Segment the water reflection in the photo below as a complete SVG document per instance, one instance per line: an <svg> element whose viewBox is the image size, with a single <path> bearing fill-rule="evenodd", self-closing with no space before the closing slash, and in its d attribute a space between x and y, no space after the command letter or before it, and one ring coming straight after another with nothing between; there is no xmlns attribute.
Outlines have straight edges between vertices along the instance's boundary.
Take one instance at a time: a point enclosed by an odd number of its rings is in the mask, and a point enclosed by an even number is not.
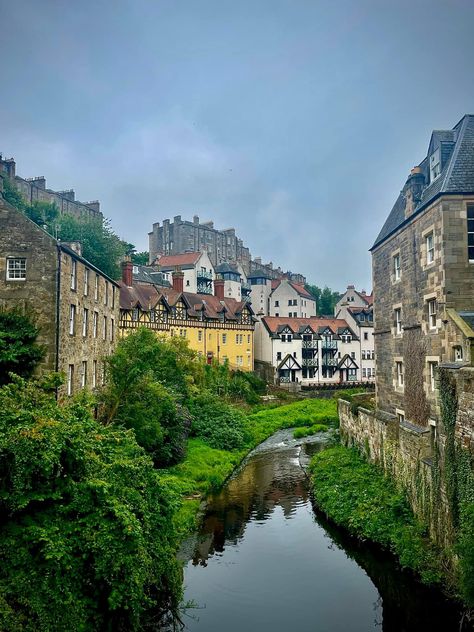
<svg viewBox="0 0 474 632"><path fill-rule="evenodd" d="M185 569L186 598L196 601L202 608L195 613L196 618L187 620L187 629L208 632L258 631L281 632L295 629L299 632L369 632L374 629L389 632L418 632L425 629L458 630L459 614L437 594L426 589L398 570L392 559L353 541L313 511L304 469L313 453L325 447L320 438L302 445L292 439L288 431L278 434L257 450L220 493L210 498L199 536L193 543L191 558Z"/></svg>

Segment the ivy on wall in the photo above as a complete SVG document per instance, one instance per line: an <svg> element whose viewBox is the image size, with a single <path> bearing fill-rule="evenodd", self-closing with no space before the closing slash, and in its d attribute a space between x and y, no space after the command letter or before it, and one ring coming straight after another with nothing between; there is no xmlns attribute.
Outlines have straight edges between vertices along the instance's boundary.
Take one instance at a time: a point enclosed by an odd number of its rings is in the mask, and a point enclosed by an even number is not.
<svg viewBox="0 0 474 632"><path fill-rule="evenodd" d="M429 406L426 398L424 384L425 357L426 353L425 344L421 334L421 329L409 329L404 332L404 354L405 376L405 391L404 395L405 409L405 414L408 419L421 426L427 425L429 416Z"/></svg>

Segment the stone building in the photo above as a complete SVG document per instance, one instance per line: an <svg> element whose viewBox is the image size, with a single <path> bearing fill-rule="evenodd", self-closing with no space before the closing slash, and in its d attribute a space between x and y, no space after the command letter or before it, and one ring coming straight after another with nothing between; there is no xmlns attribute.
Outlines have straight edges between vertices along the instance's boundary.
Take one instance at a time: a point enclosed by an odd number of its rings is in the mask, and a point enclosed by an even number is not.
<svg viewBox="0 0 474 632"><path fill-rule="evenodd" d="M59 395L71 394L80 388L93 388L101 383L103 378L103 360L114 348L119 315L118 284L81 256L80 243L60 243L20 212L3 200L0 189L0 309L17 308L29 314L40 330L38 342L44 346L46 353L39 371L59 371L64 373L66 381Z"/></svg>
<svg viewBox="0 0 474 632"><path fill-rule="evenodd" d="M246 371L252 371L254 366L254 336L255 320L251 306L247 301L238 301L224 295L224 279L214 279L214 294L205 294L186 291L184 285L184 272L176 269L172 274L172 287L164 287L136 281L133 274L133 266L131 262L124 262L122 280L120 284L120 335L124 336L141 327L149 328L159 335L170 336L180 336L188 341L190 348L194 350L209 363L215 360L222 363L227 362L231 368Z"/></svg>
<svg viewBox="0 0 474 632"><path fill-rule="evenodd" d="M401 423L406 421L420 427L435 426L439 418L436 374L439 363L451 363L459 367L473 362L473 342L468 333L474 316L474 115L466 115L450 130L436 130L432 133L426 157L411 172L372 248L374 292L375 346L377 381L377 405L380 410L397 416Z"/></svg>
<svg viewBox="0 0 474 632"><path fill-rule="evenodd" d="M256 324L255 343L255 356L258 361L274 366L276 381L280 383L299 382L305 385L315 385L361 381L360 346L358 336L345 320L314 317L305 318L263 316Z"/></svg>
<svg viewBox="0 0 474 632"><path fill-rule="evenodd" d="M46 180L44 176L35 177L26 179L22 178L16 174L16 164L14 158L4 159L0 156L0 173L4 176L6 175L10 180L18 189L27 203L31 204L36 201L40 202L53 203L58 207L60 214L68 214L77 217L103 218L100 208L100 203L96 200L88 202L80 202L75 199L75 193L73 189L61 191L54 191L46 187Z"/></svg>

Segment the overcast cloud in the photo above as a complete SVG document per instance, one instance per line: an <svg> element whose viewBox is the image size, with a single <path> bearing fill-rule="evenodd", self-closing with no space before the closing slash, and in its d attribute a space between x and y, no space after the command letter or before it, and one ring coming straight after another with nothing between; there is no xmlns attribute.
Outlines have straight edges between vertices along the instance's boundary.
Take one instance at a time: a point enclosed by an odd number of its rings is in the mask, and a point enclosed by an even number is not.
<svg viewBox="0 0 474 632"><path fill-rule="evenodd" d="M351 282L368 289L372 284L368 251L412 167L424 157L432 128L450 128L466 113L474 113L474 2L470 0L305 0L107 0L14 0L0 0L1 53L0 76L0 152L16 158L19 176L45 175L49 188L74 188L79 200L101 199L102 209L120 236L146 250L152 223L180 214L190 220L194 213L222 228L234 226L254 255L307 276L310 281L341 289Z"/></svg>

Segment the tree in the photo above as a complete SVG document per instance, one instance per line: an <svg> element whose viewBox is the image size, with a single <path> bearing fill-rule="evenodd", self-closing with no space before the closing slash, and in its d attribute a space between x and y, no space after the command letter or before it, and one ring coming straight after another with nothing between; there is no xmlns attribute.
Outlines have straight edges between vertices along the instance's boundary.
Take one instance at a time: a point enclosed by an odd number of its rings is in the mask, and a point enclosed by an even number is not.
<svg viewBox="0 0 474 632"><path fill-rule="evenodd" d="M332 290L327 286L322 289L315 285L306 284L305 288L316 300L317 316L334 316L334 310L336 305L340 298L340 294Z"/></svg>
<svg viewBox="0 0 474 632"><path fill-rule="evenodd" d="M148 265L149 258L149 254L148 251L144 251L140 252L137 252L133 253L131 257L132 261L135 265Z"/></svg>
<svg viewBox="0 0 474 632"><path fill-rule="evenodd" d="M153 467L152 461L137 444L131 432L112 426L103 426L91 415L91 403L85 394L63 406L58 405L48 383L17 379L0 389L0 607L0 629L33 632L37 630L139 630L147 609L155 608L158 615L177 610L181 593L181 572L175 554L177 544L173 520L179 502L174 492Z"/></svg>
<svg viewBox="0 0 474 632"><path fill-rule="evenodd" d="M35 368L44 356L44 349L36 342L39 332L29 317L15 310L0 311L0 386L10 381L9 372L25 377L31 376Z"/></svg>

